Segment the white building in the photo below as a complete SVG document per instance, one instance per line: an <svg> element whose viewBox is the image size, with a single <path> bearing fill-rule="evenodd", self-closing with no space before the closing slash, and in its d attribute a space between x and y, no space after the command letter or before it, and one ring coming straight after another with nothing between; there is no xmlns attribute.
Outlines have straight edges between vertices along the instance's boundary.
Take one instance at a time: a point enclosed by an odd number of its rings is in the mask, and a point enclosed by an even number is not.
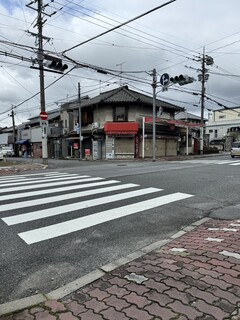
<svg viewBox="0 0 240 320"><path fill-rule="evenodd" d="M210 136L209 137L210 144L217 144L217 141L223 141L225 145L225 150L228 151L231 145L232 141L240 139L240 106L238 107L224 109L220 109L213 111L212 115L206 125L206 129L205 133Z"/></svg>
<svg viewBox="0 0 240 320"><path fill-rule="evenodd" d="M209 120L206 125L206 134L209 134L210 141L216 139L224 139L226 135L230 134L231 132L240 134L240 107L233 107L235 108L224 109L220 109L213 111L211 118Z"/></svg>

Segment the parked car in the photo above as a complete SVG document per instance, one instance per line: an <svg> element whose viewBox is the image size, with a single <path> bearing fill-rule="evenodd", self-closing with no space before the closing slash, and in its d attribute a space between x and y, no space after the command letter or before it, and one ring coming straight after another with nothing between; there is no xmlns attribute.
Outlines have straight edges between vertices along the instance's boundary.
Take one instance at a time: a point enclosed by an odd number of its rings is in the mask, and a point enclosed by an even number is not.
<svg viewBox="0 0 240 320"><path fill-rule="evenodd" d="M0 151L0 160L3 160L3 153L4 152Z"/></svg>
<svg viewBox="0 0 240 320"><path fill-rule="evenodd" d="M232 158L234 158L236 156L240 156L240 141L236 141L238 142L233 142L230 153Z"/></svg>
<svg viewBox="0 0 240 320"><path fill-rule="evenodd" d="M214 139L210 141L209 145L212 147L216 148L220 151L223 151L224 150L225 140L221 139Z"/></svg>
<svg viewBox="0 0 240 320"><path fill-rule="evenodd" d="M10 147L6 146L2 146L1 148L0 146L0 152L4 153L3 154L3 156L14 156L14 150Z"/></svg>

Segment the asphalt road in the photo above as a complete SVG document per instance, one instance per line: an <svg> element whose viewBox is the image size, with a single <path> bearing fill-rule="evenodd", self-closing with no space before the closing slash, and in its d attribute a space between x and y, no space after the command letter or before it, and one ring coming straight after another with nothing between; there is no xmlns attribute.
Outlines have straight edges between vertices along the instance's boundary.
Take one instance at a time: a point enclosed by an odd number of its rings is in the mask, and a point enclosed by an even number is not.
<svg viewBox="0 0 240 320"><path fill-rule="evenodd" d="M0 303L6 302L32 295L38 292L46 293L74 280L103 265L119 258L156 241L167 238L184 227L205 216L214 215L217 211L222 218L231 218L232 207L238 219L240 164L240 159L232 159L228 156L218 156L185 161L137 162L131 161L105 162L69 161L65 162L50 160L48 169L14 176L0 177L0 257Z"/></svg>

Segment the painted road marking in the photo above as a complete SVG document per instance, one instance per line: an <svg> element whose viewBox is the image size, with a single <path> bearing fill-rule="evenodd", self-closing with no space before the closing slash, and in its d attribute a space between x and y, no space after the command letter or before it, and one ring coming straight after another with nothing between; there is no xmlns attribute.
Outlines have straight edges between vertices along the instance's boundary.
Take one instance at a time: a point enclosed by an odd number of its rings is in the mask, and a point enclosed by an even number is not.
<svg viewBox="0 0 240 320"><path fill-rule="evenodd" d="M130 183L126 184L125 184L97 189L93 189L84 191L62 194L58 196L46 197L42 197L39 199L17 202L12 203L3 205L0 206L0 212L6 211L9 210L16 210L16 208L25 208L40 205L52 203L60 201L69 200L97 194L114 191L126 189L135 187L140 185ZM1 219L5 221L5 217ZM159 189L156 190L160 191Z"/></svg>
<svg viewBox="0 0 240 320"><path fill-rule="evenodd" d="M27 181L23 179L26 179L27 177L29 182L30 180L30 179L28 179L33 177L32 176L30 175L23 175L19 176L15 176L5 177L0 177L0 185L3 184L4 184L5 187L7 183L12 182L18 182L22 184L23 181ZM34 177L33 178L35 178L30 181L45 179L49 177L51 179L53 178L66 176L69 174L65 173L54 173L52 174L41 174L42 176L42 178ZM14 185L16 185L15 183Z"/></svg>
<svg viewBox="0 0 240 320"><path fill-rule="evenodd" d="M237 259L240 259L240 254L232 252L227 251L223 250L225 251L219 252L219 253L228 257L233 257Z"/></svg>
<svg viewBox="0 0 240 320"><path fill-rule="evenodd" d="M76 184L84 182L96 181L100 180L104 180L104 178L98 177L91 178L88 176L80 176L76 177L71 177L71 180L66 180L58 182L51 182L43 184L39 184L24 186L26 185L21 186L3 189L0 189L0 193L12 192L29 190L32 189L40 189L52 187L56 187L69 184ZM75 179L77 180L72 180Z"/></svg>
<svg viewBox="0 0 240 320"><path fill-rule="evenodd" d="M87 183L81 183L80 185L76 185L60 187L56 188L33 191L24 192L20 193L15 193L8 195L0 196L0 201L10 200L15 199L30 197L34 196L47 195L54 193L58 193L63 192L82 189L94 187L98 187L106 185L120 183L120 181L116 180L108 180L104 181ZM93 178L95 180L91 180L93 181L97 180Z"/></svg>
<svg viewBox="0 0 240 320"><path fill-rule="evenodd" d="M236 232L240 229L230 228L208 228L209 231L221 231L232 232Z"/></svg>
<svg viewBox="0 0 240 320"><path fill-rule="evenodd" d="M146 188L138 190L135 191L127 192L109 196L84 201L80 202L76 202L71 204L58 206L51 208L26 213L3 218L2 219L6 224L11 225L32 221L40 219L54 216L82 209L113 202L121 200L128 199L139 196L161 191L161 189L153 188Z"/></svg>
<svg viewBox="0 0 240 320"><path fill-rule="evenodd" d="M181 193L172 194L148 200L142 201L132 204L104 211L79 218L56 224L49 226L36 229L24 232L18 234L27 244L31 244L50 239L71 233L85 229L96 225L120 218L140 212L144 212L147 210L151 209L167 204L192 197L193 195Z"/></svg>
<svg viewBox="0 0 240 320"><path fill-rule="evenodd" d="M236 166L240 165L240 160L210 160L198 159L194 159L192 160L178 161L174 161L174 163L178 163L201 164L209 164L226 165Z"/></svg>
<svg viewBox="0 0 240 320"><path fill-rule="evenodd" d="M41 176L47 176L53 174L59 174L59 172L51 172L47 173L43 172L42 173L38 173L26 174L19 175L9 176L0 177L0 180L3 180L12 178L16 179L17 178L24 178L28 177Z"/></svg>
<svg viewBox="0 0 240 320"><path fill-rule="evenodd" d="M213 238L209 237L204 240L206 240L212 242L221 242L225 240L223 239L217 238Z"/></svg>
<svg viewBox="0 0 240 320"><path fill-rule="evenodd" d="M79 175L77 174L72 174L67 176L61 177L62 176L56 177L55 175L52 179L52 177L45 178L47 177L40 178L36 178L29 180L31 181L26 181L25 179L24 184L26 185L35 184L39 182L44 182L51 181L49 182L55 181L68 180L74 178L74 177L79 178ZM19 180L15 181L11 181L11 183L8 182L10 181L5 181L1 182L0 187L4 186L2 187L16 186L16 182L18 184L22 184L23 182L22 180Z"/></svg>

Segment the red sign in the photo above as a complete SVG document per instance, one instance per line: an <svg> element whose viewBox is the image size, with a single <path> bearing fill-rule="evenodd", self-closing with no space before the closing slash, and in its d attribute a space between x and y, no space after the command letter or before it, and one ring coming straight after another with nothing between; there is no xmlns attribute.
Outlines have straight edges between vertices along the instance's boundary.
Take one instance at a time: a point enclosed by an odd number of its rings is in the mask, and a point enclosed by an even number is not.
<svg viewBox="0 0 240 320"><path fill-rule="evenodd" d="M104 124L104 130L108 135L113 134L111 135L124 134L137 134L139 125L135 122L108 122Z"/></svg>
<svg viewBox="0 0 240 320"><path fill-rule="evenodd" d="M73 149L77 150L78 148L78 143L73 143Z"/></svg>
<svg viewBox="0 0 240 320"><path fill-rule="evenodd" d="M85 156L90 156L91 154L90 149L85 149Z"/></svg>
<svg viewBox="0 0 240 320"><path fill-rule="evenodd" d="M48 118L48 114L44 111L43 110L40 114L41 121L42 120L47 120Z"/></svg>

